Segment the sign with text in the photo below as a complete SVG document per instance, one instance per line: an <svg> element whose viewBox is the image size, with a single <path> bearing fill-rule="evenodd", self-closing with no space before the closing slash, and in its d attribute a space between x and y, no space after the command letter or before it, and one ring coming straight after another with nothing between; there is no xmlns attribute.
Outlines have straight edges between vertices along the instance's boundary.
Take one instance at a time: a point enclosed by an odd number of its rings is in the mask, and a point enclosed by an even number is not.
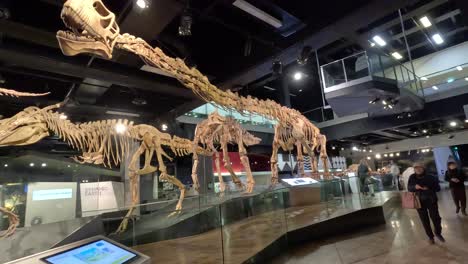
<svg viewBox="0 0 468 264"><path fill-rule="evenodd" d="M80 183L80 188L81 200L82 216L88 216L97 215L106 212L117 211L119 207L123 207L124 203L124 187L122 182L116 182L109 181L105 182Z"/></svg>

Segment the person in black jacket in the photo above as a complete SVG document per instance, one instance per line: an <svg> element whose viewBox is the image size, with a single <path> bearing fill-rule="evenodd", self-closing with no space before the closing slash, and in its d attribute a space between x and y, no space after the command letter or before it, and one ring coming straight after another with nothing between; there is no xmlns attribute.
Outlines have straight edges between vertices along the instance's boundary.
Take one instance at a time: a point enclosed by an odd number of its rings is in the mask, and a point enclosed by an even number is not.
<svg viewBox="0 0 468 264"><path fill-rule="evenodd" d="M408 183L408 192L415 192L418 196L421 203L421 208L417 210L423 226L431 244L434 244L434 235L442 242L446 242L442 235L441 219L438 208L438 200L436 192L440 192L440 187L438 178L426 174L424 166L422 163L415 163L414 166L415 173L410 176ZM431 227L430 220L431 219L434 226L434 234Z"/></svg>
<svg viewBox="0 0 468 264"><path fill-rule="evenodd" d="M454 162L448 162L448 169L445 175L445 179L449 184L451 190L452 196L456 206L456 213L458 214L461 210L463 215L467 216L466 211L466 198L465 187L464 182L466 178L464 174L457 168L457 164Z"/></svg>

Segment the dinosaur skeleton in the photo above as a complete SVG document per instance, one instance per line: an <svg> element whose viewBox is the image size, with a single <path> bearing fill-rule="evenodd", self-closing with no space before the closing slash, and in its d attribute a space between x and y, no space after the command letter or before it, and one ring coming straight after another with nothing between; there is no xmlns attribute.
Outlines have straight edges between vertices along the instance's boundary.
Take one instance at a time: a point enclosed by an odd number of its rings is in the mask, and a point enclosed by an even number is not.
<svg viewBox="0 0 468 264"><path fill-rule="evenodd" d="M60 114L52 110L59 108L62 104L57 104L41 109L37 107L29 107L18 113L13 117L0 120L0 146L14 146L34 144L45 137L49 136L51 132L57 135L72 147L83 152L83 156L74 158L82 163L100 164L107 167L116 166L123 162L126 157L130 157L130 162L128 163L132 204L126 216L119 227L117 233L126 230L128 219L132 215L139 198L138 176L154 172L159 169L161 180L170 182L178 187L180 191L180 196L176 208L176 212L182 210L182 204L185 194L185 186L175 177L168 174L162 157L173 160L163 149L164 146L169 147L175 156L183 156L191 153L193 149L192 141L174 136L161 132L153 126L142 124L136 125L126 120L116 119L75 124L68 120L60 118ZM13 224L16 228L15 216L9 214L11 222L7 235L14 231ZM158 168L151 166L150 162L155 153L158 163ZM140 169L138 158L144 154L144 167ZM200 154L204 154L202 147L194 149ZM138 149L133 148L134 144L139 144ZM8 213L0 208L3 213Z"/></svg>
<svg viewBox="0 0 468 264"><path fill-rule="evenodd" d="M246 150L244 145L248 146L258 144L261 140L248 132L236 121L232 118L220 116L217 112L214 112L209 115L207 119L201 122L196 126L193 147L194 150L199 147L199 142L203 145L205 150L210 152L215 155L215 163L220 185L220 191L224 193L225 185L221 174L219 153L214 144L219 144L223 154L224 167L228 170L234 183L239 187L243 188L243 184L235 174L231 166L231 162L228 153L228 143L234 143L238 145L241 162L245 170L247 179L246 186L246 193L252 193L255 183L250 167L249 161ZM193 150L193 158L192 177L195 188L199 188L197 173L198 159L198 154Z"/></svg>
<svg viewBox="0 0 468 264"><path fill-rule="evenodd" d="M190 68L179 58L174 59L164 54L161 49L152 47L145 41L129 34L120 34L120 30L113 13L105 7L101 0L67 0L64 5L61 13L61 17L64 23L73 32L57 31L57 38L63 53L70 56L82 53L90 53L104 58L111 59L114 48L124 50L138 55L146 64L158 68L176 78L185 86L207 102L213 102L227 109L232 109L242 113L255 113L268 118L278 120L272 145L273 149L271 158L272 184L276 184L278 180L277 154L279 149L289 150L293 147L297 147L300 174L304 176L303 155L303 150L309 154L313 172L318 172L318 165L315 155L315 151L320 151L320 157L323 162L326 175L328 175L328 167L325 136L320 134L320 130L298 111L283 106L271 100L260 100L249 96L243 97L230 91L223 91L209 82L208 78L194 68Z"/></svg>

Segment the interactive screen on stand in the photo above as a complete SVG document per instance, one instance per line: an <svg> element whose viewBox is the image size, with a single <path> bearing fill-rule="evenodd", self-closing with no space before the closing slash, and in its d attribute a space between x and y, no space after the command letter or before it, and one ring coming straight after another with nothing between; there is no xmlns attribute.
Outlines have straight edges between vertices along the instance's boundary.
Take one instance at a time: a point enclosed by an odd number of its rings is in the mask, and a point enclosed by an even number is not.
<svg viewBox="0 0 468 264"><path fill-rule="evenodd" d="M106 263L118 264L131 263L131 260L137 257L137 255L113 244L107 241L101 239L60 253L42 259L45 263L56 264L69 264L73 263L80 264L108 264Z"/></svg>

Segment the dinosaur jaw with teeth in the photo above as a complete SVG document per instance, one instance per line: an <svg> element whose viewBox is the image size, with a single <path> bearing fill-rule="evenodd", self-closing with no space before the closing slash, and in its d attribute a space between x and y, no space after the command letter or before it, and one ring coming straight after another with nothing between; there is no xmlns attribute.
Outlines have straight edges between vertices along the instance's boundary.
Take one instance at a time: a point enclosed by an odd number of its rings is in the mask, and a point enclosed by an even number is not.
<svg viewBox="0 0 468 264"><path fill-rule="evenodd" d="M72 56L83 53L93 54L107 59L111 59L114 45L119 34L119 28L115 20L115 15L106 8L100 0L68 0L64 5L61 13L61 17L64 23L71 31L61 31L57 32L57 37L61 50L65 55Z"/></svg>

